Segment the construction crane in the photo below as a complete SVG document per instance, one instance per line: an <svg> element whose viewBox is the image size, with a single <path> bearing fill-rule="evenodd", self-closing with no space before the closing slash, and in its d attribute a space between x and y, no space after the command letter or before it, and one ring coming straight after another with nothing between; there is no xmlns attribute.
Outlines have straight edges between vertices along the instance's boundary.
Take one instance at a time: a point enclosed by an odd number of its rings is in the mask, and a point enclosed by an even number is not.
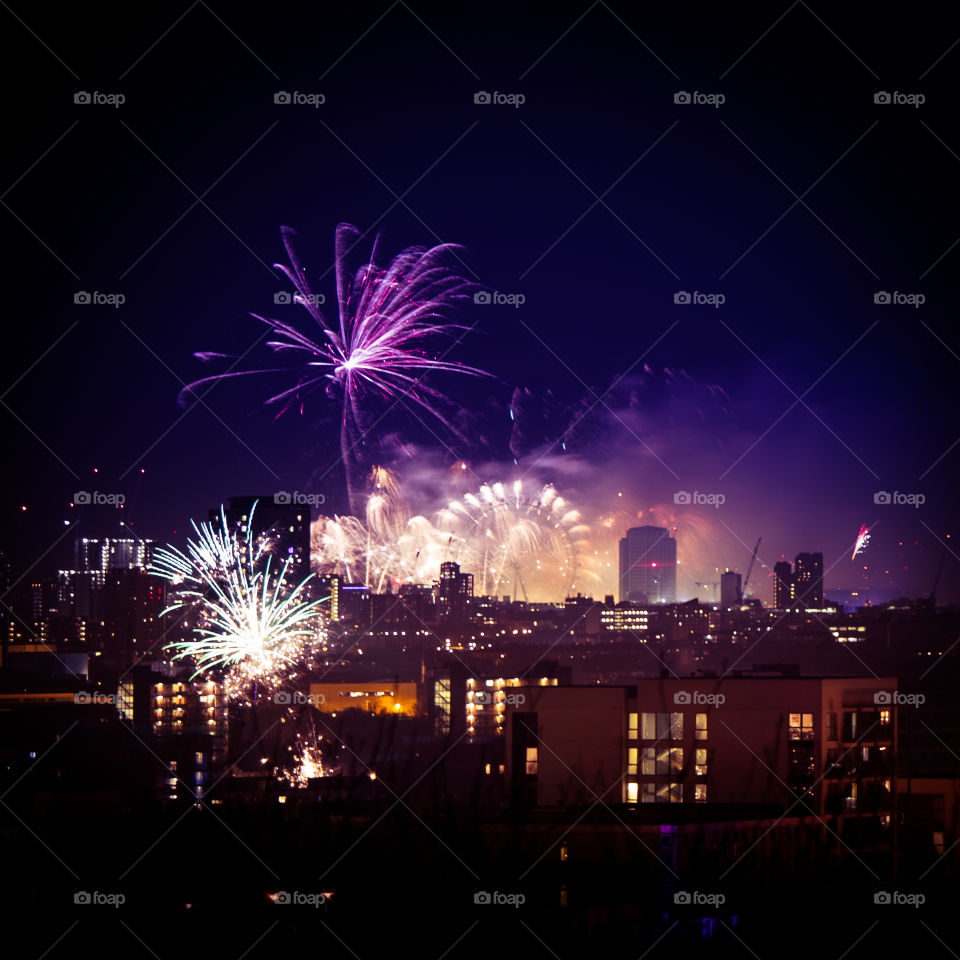
<svg viewBox="0 0 960 960"><path fill-rule="evenodd" d="M761 536L755 545L749 565L740 590L738 601L742 603L745 596L747 588L762 538Z"/></svg>

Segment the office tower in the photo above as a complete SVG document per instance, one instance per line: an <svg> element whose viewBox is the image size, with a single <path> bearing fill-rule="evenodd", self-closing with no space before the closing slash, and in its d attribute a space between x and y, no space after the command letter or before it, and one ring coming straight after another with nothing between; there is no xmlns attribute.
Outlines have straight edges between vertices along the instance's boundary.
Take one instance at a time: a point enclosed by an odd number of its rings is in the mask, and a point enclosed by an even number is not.
<svg viewBox="0 0 960 960"><path fill-rule="evenodd" d="M473 597L473 574L461 574L459 564L452 562L443 562L440 569L440 578L437 589L437 614L440 619L462 617L465 613L467 599Z"/></svg>
<svg viewBox="0 0 960 960"><path fill-rule="evenodd" d="M721 607L726 608L737 606L741 603L742 597L742 579L740 574L732 571L726 571L721 576Z"/></svg>
<svg viewBox="0 0 960 960"><path fill-rule="evenodd" d="M780 561L774 565L774 591L773 604L776 609L789 609L794 605L795 593L794 589L795 585L790 562Z"/></svg>
<svg viewBox="0 0 960 960"><path fill-rule="evenodd" d="M676 603L676 582L677 544L665 527L642 526L629 529L619 545L620 600L643 603Z"/></svg>
<svg viewBox="0 0 960 960"><path fill-rule="evenodd" d="M796 556L794 578L796 602L798 606L811 609L822 609L824 600L823 577L823 554L819 553L801 553Z"/></svg>
<svg viewBox="0 0 960 960"><path fill-rule="evenodd" d="M254 536L268 536L271 542L270 552L272 557L271 567L278 562L282 564L289 559L290 563L286 580L291 583L298 583L310 574L310 533L311 513L309 505L276 502L275 495L258 497L247 496L230 498L228 505L223 508L229 529L238 533L241 538L246 536L252 514ZM219 522L220 512L219 508L210 511L210 522Z"/></svg>

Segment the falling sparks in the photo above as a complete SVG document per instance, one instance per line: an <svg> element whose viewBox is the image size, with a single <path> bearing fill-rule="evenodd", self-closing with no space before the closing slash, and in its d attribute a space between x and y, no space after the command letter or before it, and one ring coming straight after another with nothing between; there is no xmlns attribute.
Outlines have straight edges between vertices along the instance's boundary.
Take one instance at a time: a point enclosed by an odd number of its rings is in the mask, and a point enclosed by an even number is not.
<svg viewBox="0 0 960 960"><path fill-rule="evenodd" d="M267 689L278 689L296 678L298 669L308 664L313 648L323 642L323 630L318 609L321 600L306 601L305 588L310 576L291 589L286 582L290 560L276 566L269 538L253 535L254 503L243 538L230 531L222 506L219 521L192 525L197 539L188 539L185 553L170 545L157 551L148 571L165 579L173 588L176 599L162 613L180 612L191 619L194 638L168 644L166 648L176 651L172 659L191 659L196 667L195 676L214 670L222 671L226 695L236 698L262 682Z"/></svg>

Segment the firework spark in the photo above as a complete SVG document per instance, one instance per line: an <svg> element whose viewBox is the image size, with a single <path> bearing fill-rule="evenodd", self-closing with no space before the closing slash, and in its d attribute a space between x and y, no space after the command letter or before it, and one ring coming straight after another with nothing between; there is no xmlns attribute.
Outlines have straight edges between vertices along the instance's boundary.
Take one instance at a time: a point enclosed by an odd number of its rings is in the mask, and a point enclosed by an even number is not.
<svg viewBox="0 0 960 960"><path fill-rule="evenodd" d="M852 560L865 551L870 539L870 528L866 525L861 525L860 529L857 536L851 558Z"/></svg>
<svg viewBox="0 0 960 960"><path fill-rule="evenodd" d="M367 431L369 394L397 402L410 401L456 435L457 431L444 411L451 403L442 393L422 382L424 375L443 372L485 375L483 371L428 355L423 342L453 335L468 328L449 322L449 313L465 300L476 285L457 274L445 261L459 247L447 243L429 248L414 246L406 248L384 267L376 265L380 236L374 242L370 260L350 277L347 255L362 235L356 227L341 222L335 235L335 264L339 322L335 325L328 321L318 306L323 300L312 292L292 243L293 230L283 226L282 237L291 265L275 264L297 289L293 301L305 308L321 333L304 332L292 323L252 314L278 337L267 344L277 354L297 361L293 366L224 373L196 381L181 391L180 400L203 384L244 375L282 373L295 376L297 382L267 399L267 404L282 403L281 413L294 404L302 404L307 396L321 387L341 399L341 447L352 511L358 511L354 481L360 474L359 451ZM203 351L195 356L206 361L228 355Z"/></svg>
<svg viewBox="0 0 960 960"><path fill-rule="evenodd" d="M286 582L290 559L278 566L270 554L270 539L252 535L255 503L243 539L230 531L222 506L219 523L192 523L197 539L188 539L186 553L170 545L157 551L148 569L151 574L162 577L176 588L176 600L162 612L182 611L192 617L194 638L169 644L165 648L175 650L173 660L191 658L196 668L194 676L213 670L223 671L226 694L233 697L242 695L251 685L262 683L272 688L296 678L296 670L312 656L312 645L322 643L323 636L318 611L320 600L306 601L305 588L310 576L291 589Z"/></svg>

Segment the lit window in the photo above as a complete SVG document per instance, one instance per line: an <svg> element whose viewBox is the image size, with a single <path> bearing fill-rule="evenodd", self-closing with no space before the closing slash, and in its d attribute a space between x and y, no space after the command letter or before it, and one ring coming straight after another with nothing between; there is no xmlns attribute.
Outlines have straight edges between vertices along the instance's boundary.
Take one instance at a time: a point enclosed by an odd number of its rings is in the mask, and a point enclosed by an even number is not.
<svg viewBox="0 0 960 960"><path fill-rule="evenodd" d="M529 775L538 775L538 747L526 747L526 759L525 772Z"/></svg>
<svg viewBox="0 0 960 960"><path fill-rule="evenodd" d="M707 799L707 785L704 783L696 783L694 789L694 800L697 802L705 802Z"/></svg>
<svg viewBox="0 0 960 960"><path fill-rule="evenodd" d="M813 715L809 713L791 713L789 716L789 739L793 741L814 739L813 724Z"/></svg>
<svg viewBox="0 0 960 960"><path fill-rule="evenodd" d="M879 711L879 721L882 727L890 724L891 720L891 711L888 709L883 709Z"/></svg>
<svg viewBox="0 0 960 960"><path fill-rule="evenodd" d="M568 846L566 842L563 842L560 847L560 857L561 861L566 861L568 858ZM636 784L632 785L636 787ZM636 798L634 796L634 801Z"/></svg>
<svg viewBox="0 0 960 960"><path fill-rule="evenodd" d="M637 739L638 725L638 713L628 713L628 739Z"/></svg>
<svg viewBox="0 0 960 960"><path fill-rule="evenodd" d="M695 776L707 776L707 752L706 748L697 748L695 752Z"/></svg>
<svg viewBox="0 0 960 960"><path fill-rule="evenodd" d="M645 776L653 776L656 772L656 749L652 748L643 748L642 755L642 774Z"/></svg>
<svg viewBox="0 0 960 960"><path fill-rule="evenodd" d="M683 713L642 713L642 740L683 740Z"/></svg>
<svg viewBox="0 0 960 960"><path fill-rule="evenodd" d="M490 776L491 772L491 764L486 762L485 767L485 774Z"/></svg>
<svg viewBox="0 0 960 960"><path fill-rule="evenodd" d="M628 767L627 771L628 775L637 775L638 754L638 750L635 746L628 749Z"/></svg>
<svg viewBox="0 0 960 960"><path fill-rule="evenodd" d="M695 720L695 739L700 740L707 740L707 713L697 713Z"/></svg>
<svg viewBox="0 0 960 960"><path fill-rule="evenodd" d="M628 782L627 787L627 801L631 803L636 803L638 799L638 790L639 786L637 782Z"/></svg>

